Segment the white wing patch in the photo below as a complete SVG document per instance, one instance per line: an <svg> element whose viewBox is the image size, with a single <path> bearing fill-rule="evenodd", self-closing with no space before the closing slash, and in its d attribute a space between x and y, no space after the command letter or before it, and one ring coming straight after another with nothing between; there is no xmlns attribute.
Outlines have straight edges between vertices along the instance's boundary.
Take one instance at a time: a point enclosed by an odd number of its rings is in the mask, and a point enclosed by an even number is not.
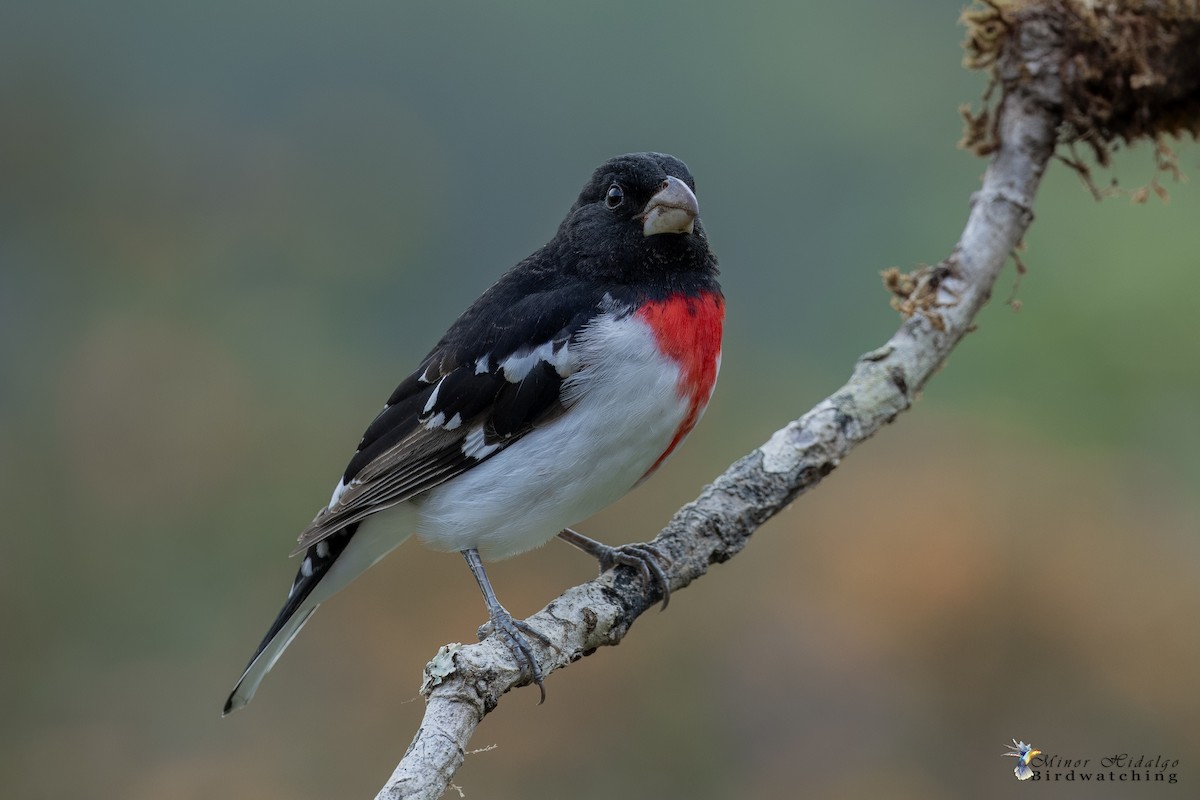
<svg viewBox="0 0 1200 800"><path fill-rule="evenodd" d="M506 380L512 383L517 383L523 380L538 362L546 361L557 367L552 342L547 342L535 348L522 347L506 358L499 364Z"/></svg>
<svg viewBox="0 0 1200 800"><path fill-rule="evenodd" d="M436 385L423 409L423 413L429 413L435 406L437 402L439 391L445 379L444 376Z"/></svg>
<svg viewBox="0 0 1200 800"><path fill-rule="evenodd" d="M578 363L568 344L560 343L556 351L554 342L546 342L535 348L522 347L502 361L499 366L508 382L517 383L524 379L539 362L545 361L553 367L560 377L566 377L578 370Z"/></svg>
<svg viewBox="0 0 1200 800"><path fill-rule="evenodd" d="M477 425L466 434L462 444L462 451L464 455L477 459L482 459L499 449L500 443L486 444L483 425Z"/></svg>
<svg viewBox="0 0 1200 800"><path fill-rule="evenodd" d="M338 483L333 492L328 507L331 510L337 505L347 488L343 478Z"/></svg>
<svg viewBox="0 0 1200 800"><path fill-rule="evenodd" d="M562 378L566 378L579 370L581 365L576 353L572 351L569 343L566 343L556 352L550 360L550 362L555 368L558 375Z"/></svg>

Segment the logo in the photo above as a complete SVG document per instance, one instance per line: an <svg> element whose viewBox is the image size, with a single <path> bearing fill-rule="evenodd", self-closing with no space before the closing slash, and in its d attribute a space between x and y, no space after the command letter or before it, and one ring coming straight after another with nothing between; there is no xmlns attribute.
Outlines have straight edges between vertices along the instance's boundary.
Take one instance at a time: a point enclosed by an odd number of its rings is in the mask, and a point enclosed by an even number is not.
<svg viewBox="0 0 1200 800"><path fill-rule="evenodd" d="M1013 739L1011 745L1005 745L1008 751L1000 755L1018 759L1013 772L1018 780L1038 782L1097 782L1159 783L1174 784L1179 782L1178 768L1180 760L1164 754L1153 755L1122 752L1100 758L1077 758L1053 752L1049 753L1036 749L1030 744Z"/></svg>
<svg viewBox="0 0 1200 800"><path fill-rule="evenodd" d="M1030 766L1030 761L1043 751L1035 749L1029 744L1013 739L1013 745L1006 745L1009 751L1001 755L1018 758L1014 773L1017 779L1024 781L1032 777L1034 773Z"/></svg>

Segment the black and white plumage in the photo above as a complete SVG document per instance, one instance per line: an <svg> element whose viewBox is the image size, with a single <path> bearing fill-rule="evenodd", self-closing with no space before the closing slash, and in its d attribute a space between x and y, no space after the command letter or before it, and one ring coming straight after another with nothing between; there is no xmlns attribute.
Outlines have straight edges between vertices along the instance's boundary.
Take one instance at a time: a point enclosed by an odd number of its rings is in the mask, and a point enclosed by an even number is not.
<svg viewBox="0 0 1200 800"><path fill-rule="evenodd" d="M301 565L286 602L225 705L225 714L247 704L264 676L318 605L413 534L434 549L463 552L483 590L493 624L540 687L542 677L522 635L529 632L495 601L479 558L500 559L531 549L619 498L657 467L694 426L711 394L719 364L724 303L716 279L717 265L700 222L692 177L682 162L665 154L641 153L611 159L596 170L551 241L503 275L454 324L410 376L401 382L364 434L331 499L299 537Z"/></svg>

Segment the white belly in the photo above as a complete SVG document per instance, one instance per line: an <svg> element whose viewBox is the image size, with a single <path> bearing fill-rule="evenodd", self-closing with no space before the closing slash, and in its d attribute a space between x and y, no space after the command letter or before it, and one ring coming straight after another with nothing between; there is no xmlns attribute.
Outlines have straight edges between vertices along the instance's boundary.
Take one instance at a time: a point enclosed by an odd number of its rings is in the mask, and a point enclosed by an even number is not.
<svg viewBox="0 0 1200 800"><path fill-rule="evenodd" d="M610 316L591 326L571 348L585 367L564 381L564 397L574 404L560 417L530 433L490 459L412 501L418 513L417 536L432 548L450 551L477 548L485 559L502 559L543 544L563 528L582 521L627 493L667 448L686 415L687 405L678 394L679 369L655 347L649 327L632 316L615 322Z"/></svg>

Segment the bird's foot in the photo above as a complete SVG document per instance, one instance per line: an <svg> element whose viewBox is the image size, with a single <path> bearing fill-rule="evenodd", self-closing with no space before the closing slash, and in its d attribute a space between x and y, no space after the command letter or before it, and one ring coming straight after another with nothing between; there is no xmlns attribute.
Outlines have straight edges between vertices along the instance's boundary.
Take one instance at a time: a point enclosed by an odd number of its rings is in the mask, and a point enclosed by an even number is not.
<svg viewBox="0 0 1200 800"><path fill-rule="evenodd" d="M669 584L664 567L669 567L672 562L670 558L658 548L653 545L645 543L633 543L615 547L609 546L585 536L571 529L565 529L557 535L564 540L596 558L599 562L601 573L617 566L627 566L637 570L643 581L648 585L657 585L662 595L662 609L666 608L669 602L670 591Z"/></svg>
<svg viewBox="0 0 1200 800"><path fill-rule="evenodd" d="M527 639L526 635L539 641L548 647L552 646L548 638L523 621L516 619L502 606L496 603L495 607L489 608L490 621L479 628L478 635L481 642L491 634L498 636L508 648L517 662L523 676L527 676L539 689L540 695L539 705L545 701L546 695L543 682L544 677Z"/></svg>
<svg viewBox="0 0 1200 800"><path fill-rule="evenodd" d="M545 701L545 692L542 672L524 634L531 636L549 647L553 647L549 639L524 622L515 619L499 602L487 576L477 549L470 548L461 551L482 592L489 615L489 622L479 629L479 637L481 641L494 632L503 641L517 662L522 674L538 686L540 693L539 705Z"/></svg>

